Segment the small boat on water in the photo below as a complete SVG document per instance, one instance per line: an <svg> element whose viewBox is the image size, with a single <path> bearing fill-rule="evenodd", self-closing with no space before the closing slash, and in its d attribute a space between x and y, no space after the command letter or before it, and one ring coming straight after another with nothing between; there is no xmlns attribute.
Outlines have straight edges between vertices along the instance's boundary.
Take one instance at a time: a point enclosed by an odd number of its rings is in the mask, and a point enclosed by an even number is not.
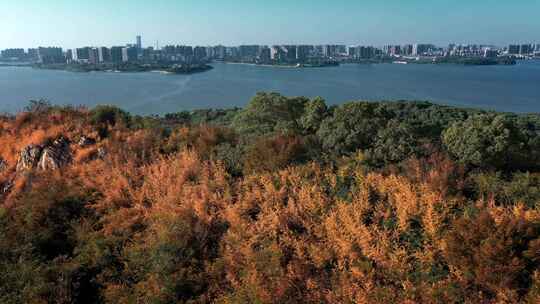
<svg viewBox="0 0 540 304"><path fill-rule="evenodd" d="M408 62L406 61L395 61L392 63L397 64L408 64Z"/></svg>

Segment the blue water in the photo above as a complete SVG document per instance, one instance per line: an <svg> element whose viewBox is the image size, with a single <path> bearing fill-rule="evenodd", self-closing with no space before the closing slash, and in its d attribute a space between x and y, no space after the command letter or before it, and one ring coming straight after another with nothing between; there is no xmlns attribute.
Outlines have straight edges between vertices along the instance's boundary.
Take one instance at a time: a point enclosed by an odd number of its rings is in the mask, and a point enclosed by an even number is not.
<svg viewBox="0 0 540 304"><path fill-rule="evenodd" d="M361 65L344 65L337 67L299 69L216 63L213 70L203 73L191 75L169 75L157 73L74 73L62 71L37 70L26 67L0 67L0 112L15 112L22 109L30 99L45 98L56 104L86 105L91 106L104 103L117 105L133 113L142 114L160 114L198 108L224 108L245 105L257 91L274 91L291 96L322 96L332 105L354 100L426 100L443 104L516 112L540 112L540 61L522 61L514 66L477 66L393 64Z"/></svg>

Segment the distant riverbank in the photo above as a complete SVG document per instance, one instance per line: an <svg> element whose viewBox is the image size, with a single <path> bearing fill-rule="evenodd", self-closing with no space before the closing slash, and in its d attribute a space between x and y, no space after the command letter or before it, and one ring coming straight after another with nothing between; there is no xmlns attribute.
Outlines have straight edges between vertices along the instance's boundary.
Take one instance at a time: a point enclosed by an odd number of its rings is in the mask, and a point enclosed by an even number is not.
<svg viewBox="0 0 540 304"><path fill-rule="evenodd" d="M72 72L84 72L82 73L91 72L155 72L155 71L172 74L193 74L207 71L212 69L213 67L207 64L184 64L180 65L176 64L136 64L130 63L132 64L35 64L31 66L36 69L55 70L62 70Z"/></svg>
<svg viewBox="0 0 540 304"><path fill-rule="evenodd" d="M470 66L506 65L514 65L518 62L512 58L495 58L473 57L403 57L386 57L378 59L367 59L347 60L343 61L344 63L359 64L385 64L389 63L410 64L448 64Z"/></svg>
<svg viewBox="0 0 540 304"><path fill-rule="evenodd" d="M293 64L283 63L277 63L273 64L269 63L261 63L243 62L227 61L223 61L219 63L230 64L242 65L257 66L264 67L287 68L310 68L333 67L341 65L336 61L332 61L317 63L297 63Z"/></svg>
<svg viewBox="0 0 540 304"><path fill-rule="evenodd" d="M32 65L30 63L22 62L0 62L0 67L27 67Z"/></svg>
<svg viewBox="0 0 540 304"><path fill-rule="evenodd" d="M290 68L308 68L331 67L339 66L341 64L387 64L391 63L410 64L449 64L469 66L505 65L514 65L518 62L512 58L495 58L473 57L380 57L382 58L359 59L343 59L332 61L308 63L259 63L247 62L225 61L222 63L231 64L236 64L267 67Z"/></svg>
<svg viewBox="0 0 540 304"><path fill-rule="evenodd" d="M305 63L260 63L228 61L215 61L218 63L266 67L279 68L312 68L333 67L338 66L343 63L348 64L388 64L392 63L407 64L449 64L469 66L510 65L514 65L518 62L515 59L506 57L502 58L462 57L419 57L415 58L411 57L383 57L372 59L349 59L337 61L329 61ZM30 66L37 69L62 70L72 72L160 72L168 74L190 74L204 72L212 69L213 67L205 63L195 64L159 64L155 63L149 64L134 63L112 64L34 64L26 62L0 62L0 67L21 67Z"/></svg>
<svg viewBox="0 0 540 304"><path fill-rule="evenodd" d="M418 63L423 63L446 64L471 65L514 65L517 63L515 59L506 57L502 58L493 58L473 57L469 58L457 57L438 57L431 61L433 62L423 62L420 59Z"/></svg>

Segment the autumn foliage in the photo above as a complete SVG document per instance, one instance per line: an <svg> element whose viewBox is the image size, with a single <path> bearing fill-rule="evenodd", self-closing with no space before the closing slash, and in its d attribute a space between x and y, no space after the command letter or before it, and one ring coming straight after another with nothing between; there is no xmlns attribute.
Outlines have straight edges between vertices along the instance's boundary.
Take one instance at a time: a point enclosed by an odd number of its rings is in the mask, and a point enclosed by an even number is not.
<svg viewBox="0 0 540 304"><path fill-rule="evenodd" d="M370 168L361 155L309 160L310 139L299 134L272 134L247 142L231 128L207 124L144 128L120 113L120 120L110 115L101 120L90 110L61 108L23 113L0 120L0 157L6 161L8 167L0 173L0 184L15 183L10 191L0 195L0 303L540 303L540 216L537 173L504 172L510 178L494 177L494 172L468 168L440 149L424 156L413 156L391 166ZM69 138L75 158L70 165L52 172L34 171L18 173L15 169L19 151L28 144L44 142L61 134ZM95 145L80 147L76 142L82 135L97 138ZM482 181L488 178L498 181L489 192Z"/></svg>

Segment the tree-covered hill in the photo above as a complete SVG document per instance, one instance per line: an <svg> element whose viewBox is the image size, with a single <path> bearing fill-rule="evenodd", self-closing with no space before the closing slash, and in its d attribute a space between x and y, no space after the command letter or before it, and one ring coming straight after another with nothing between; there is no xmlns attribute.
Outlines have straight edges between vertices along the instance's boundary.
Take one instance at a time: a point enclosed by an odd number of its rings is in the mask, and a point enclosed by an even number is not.
<svg viewBox="0 0 540 304"><path fill-rule="evenodd" d="M21 114L0 116L0 303L540 303L540 116L455 108L424 102L355 102L329 107L322 98L287 97L274 93L259 93L242 109L213 109L174 113L161 117L138 117L112 106L99 106L93 109L53 106L43 101L33 101Z"/></svg>

